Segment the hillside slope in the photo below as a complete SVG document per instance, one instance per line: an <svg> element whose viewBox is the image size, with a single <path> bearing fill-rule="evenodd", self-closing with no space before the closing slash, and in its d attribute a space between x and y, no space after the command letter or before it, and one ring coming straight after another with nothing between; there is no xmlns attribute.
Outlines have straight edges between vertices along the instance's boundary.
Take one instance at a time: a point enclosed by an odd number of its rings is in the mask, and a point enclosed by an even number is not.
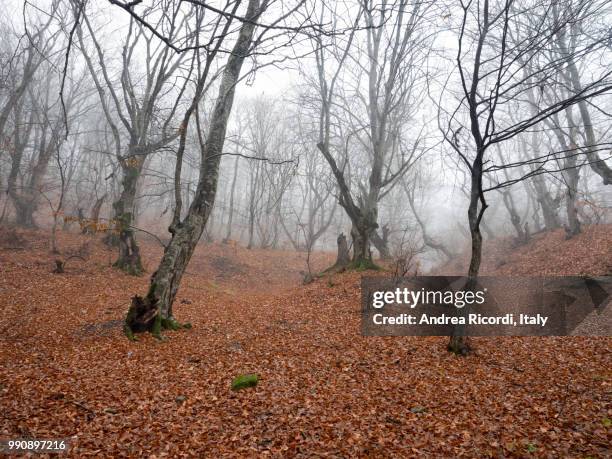
<svg viewBox="0 0 612 459"><path fill-rule="evenodd" d="M527 244L517 246L511 238L497 239L484 242L481 275L512 275L516 276L547 275L612 275L612 224L585 227L583 233L571 239L567 240L563 229L535 234ZM435 270L435 274L454 275L464 275L467 271L469 260L469 254L465 253L457 259Z"/></svg>

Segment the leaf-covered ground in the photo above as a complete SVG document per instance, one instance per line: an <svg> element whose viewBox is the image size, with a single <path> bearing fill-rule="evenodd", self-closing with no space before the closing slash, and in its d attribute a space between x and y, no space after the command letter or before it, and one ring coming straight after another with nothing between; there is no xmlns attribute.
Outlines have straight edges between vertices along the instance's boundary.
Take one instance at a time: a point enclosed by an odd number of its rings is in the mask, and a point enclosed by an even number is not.
<svg viewBox="0 0 612 459"><path fill-rule="evenodd" d="M164 343L146 335L137 343L128 342L120 328L131 295L144 292L148 279L127 277L108 267L109 254L99 242L93 242L87 261L69 260L65 274L52 274L53 257L49 255L47 242L39 233L25 233L23 249L7 244L0 252L0 438L70 438L69 457L296 457L610 457L612 407L610 338L516 338L474 339L476 354L463 358L447 354L443 338L368 338L360 336L359 273L323 278L305 287L299 285L306 255L293 252L249 251L214 244L199 247L174 306L178 320L192 322L193 329L167 333ZM601 227L570 242L543 237L521 259L520 248L499 267L513 273L535 273L541 244L566 253L570 248L591 258L590 274L603 274L610 257L610 227ZM234 376L246 373L259 374L258 386L234 392L229 389ZM59 245L65 250L78 248L86 238L62 233ZM153 268L161 250L145 242L144 247L148 269ZM318 270L334 259L332 254L315 254L313 263Z"/></svg>

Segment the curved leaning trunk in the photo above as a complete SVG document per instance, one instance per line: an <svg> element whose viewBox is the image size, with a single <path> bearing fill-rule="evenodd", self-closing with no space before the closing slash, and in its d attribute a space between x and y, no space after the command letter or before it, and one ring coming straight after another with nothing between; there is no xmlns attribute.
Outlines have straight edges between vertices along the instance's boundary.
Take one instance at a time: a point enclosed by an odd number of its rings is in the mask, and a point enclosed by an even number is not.
<svg viewBox="0 0 612 459"><path fill-rule="evenodd" d="M542 177L536 175L534 182L534 186L537 193L537 200L541 208L544 220L545 229L550 231L555 229L560 226L557 209L558 205L547 190L545 185L542 180Z"/></svg>
<svg viewBox="0 0 612 459"><path fill-rule="evenodd" d="M509 214L511 223L515 230L517 237L516 241L519 243L527 243L528 236L526 232L521 224L521 219L516 208L511 192L507 190L502 193L503 198L503 202Z"/></svg>
<svg viewBox="0 0 612 459"><path fill-rule="evenodd" d="M189 214L174 233L169 243L166 247L157 271L152 275L149 288L146 297L134 296L125 321L124 330L129 339L134 339L133 333L149 331L160 339L162 329L169 329L190 328L189 324L180 325L174 318L172 307L183 275L191 257L203 232L212 207L212 202L203 215ZM214 199L214 191L211 199Z"/></svg>
<svg viewBox="0 0 612 459"><path fill-rule="evenodd" d="M390 260L391 256L388 243L388 239L384 236L382 237L375 231L373 231L370 237L372 243L378 251L381 259L386 260ZM385 235L384 228L382 233Z"/></svg>
<svg viewBox="0 0 612 459"><path fill-rule="evenodd" d="M225 139L227 124L234 100L235 86L239 79L241 68L250 48L255 27L255 20L243 22L238 37L223 73L219 94L213 113L207 138L201 152L202 156L198 186L194 198L184 219L171 227L172 237L164 252L158 269L152 276L148 292L145 297L134 296L126 318L124 330L128 338L133 338L133 332L150 331L159 338L162 329L176 329L181 327L173 316L172 306L183 275L211 213L216 195L219 167ZM260 4L259 0L249 0L246 18L256 18Z"/></svg>

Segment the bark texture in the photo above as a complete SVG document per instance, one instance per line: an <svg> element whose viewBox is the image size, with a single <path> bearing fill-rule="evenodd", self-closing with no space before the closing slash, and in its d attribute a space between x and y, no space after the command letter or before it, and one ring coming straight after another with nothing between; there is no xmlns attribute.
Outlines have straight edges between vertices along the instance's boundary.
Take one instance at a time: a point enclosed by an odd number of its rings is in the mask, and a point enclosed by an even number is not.
<svg viewBox="0 0 612 459"><path fill-rule="evenodd" d="M122 183L122 190L120 196L113 205L114 211L114 216L118 233L119 256L113 265L131 275L140 275L144 272L138 244L135 236L134 227L134 214L138 177L139 179L144 162L144 157L134 156L130 156L122 161L122 170L123 174Z"/></svg>

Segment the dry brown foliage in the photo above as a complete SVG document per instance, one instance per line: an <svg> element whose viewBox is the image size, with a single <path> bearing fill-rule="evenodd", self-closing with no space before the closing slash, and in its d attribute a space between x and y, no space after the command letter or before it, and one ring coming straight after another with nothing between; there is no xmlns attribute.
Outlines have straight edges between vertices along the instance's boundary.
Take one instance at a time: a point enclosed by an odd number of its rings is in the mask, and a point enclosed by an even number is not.
<svg viewBox="0 0 612 459"><path fill-rule="evenodd" d="M360 335L359 273L335 274L333 284L321 279L305 287L299 285L303 253L235 250L221 245L203 245L198 248L174 306L178 321L193 323L193 329L167 333L168 341L160 342L147 335L134 344L121 333L121 324L132 294L145 291L148 279L123 275L107 266L108 253L98 241L81 269L62 276L51 275L45 238L30 232L32 251L0 251L0 437L71 438L69 457L295 457L607 457L610 452L611 338L531 338L475 339L476 354L463 359L445 352L446 338L367 338ZM525 272L533 272L538 259L556 260L549 250L560 251L558 243L579 244L580 238L564 242L555 234L534 243ZM261 378L257 387L236 392L229 389L233 376L256 372ZM600 259L610 247L596 244L598 231L588 241L591 272L601 268ZM148 268L154 267L161 250L144 242L143 249ZM60 234L62 247L81 245L82 236ZM334 254L312 254L317 268L333 263ZM502 268L516 273L520 252ZM217 260L212 255L233 260L231 273ZM581 257L587 253L572 245Z"/></svg>

